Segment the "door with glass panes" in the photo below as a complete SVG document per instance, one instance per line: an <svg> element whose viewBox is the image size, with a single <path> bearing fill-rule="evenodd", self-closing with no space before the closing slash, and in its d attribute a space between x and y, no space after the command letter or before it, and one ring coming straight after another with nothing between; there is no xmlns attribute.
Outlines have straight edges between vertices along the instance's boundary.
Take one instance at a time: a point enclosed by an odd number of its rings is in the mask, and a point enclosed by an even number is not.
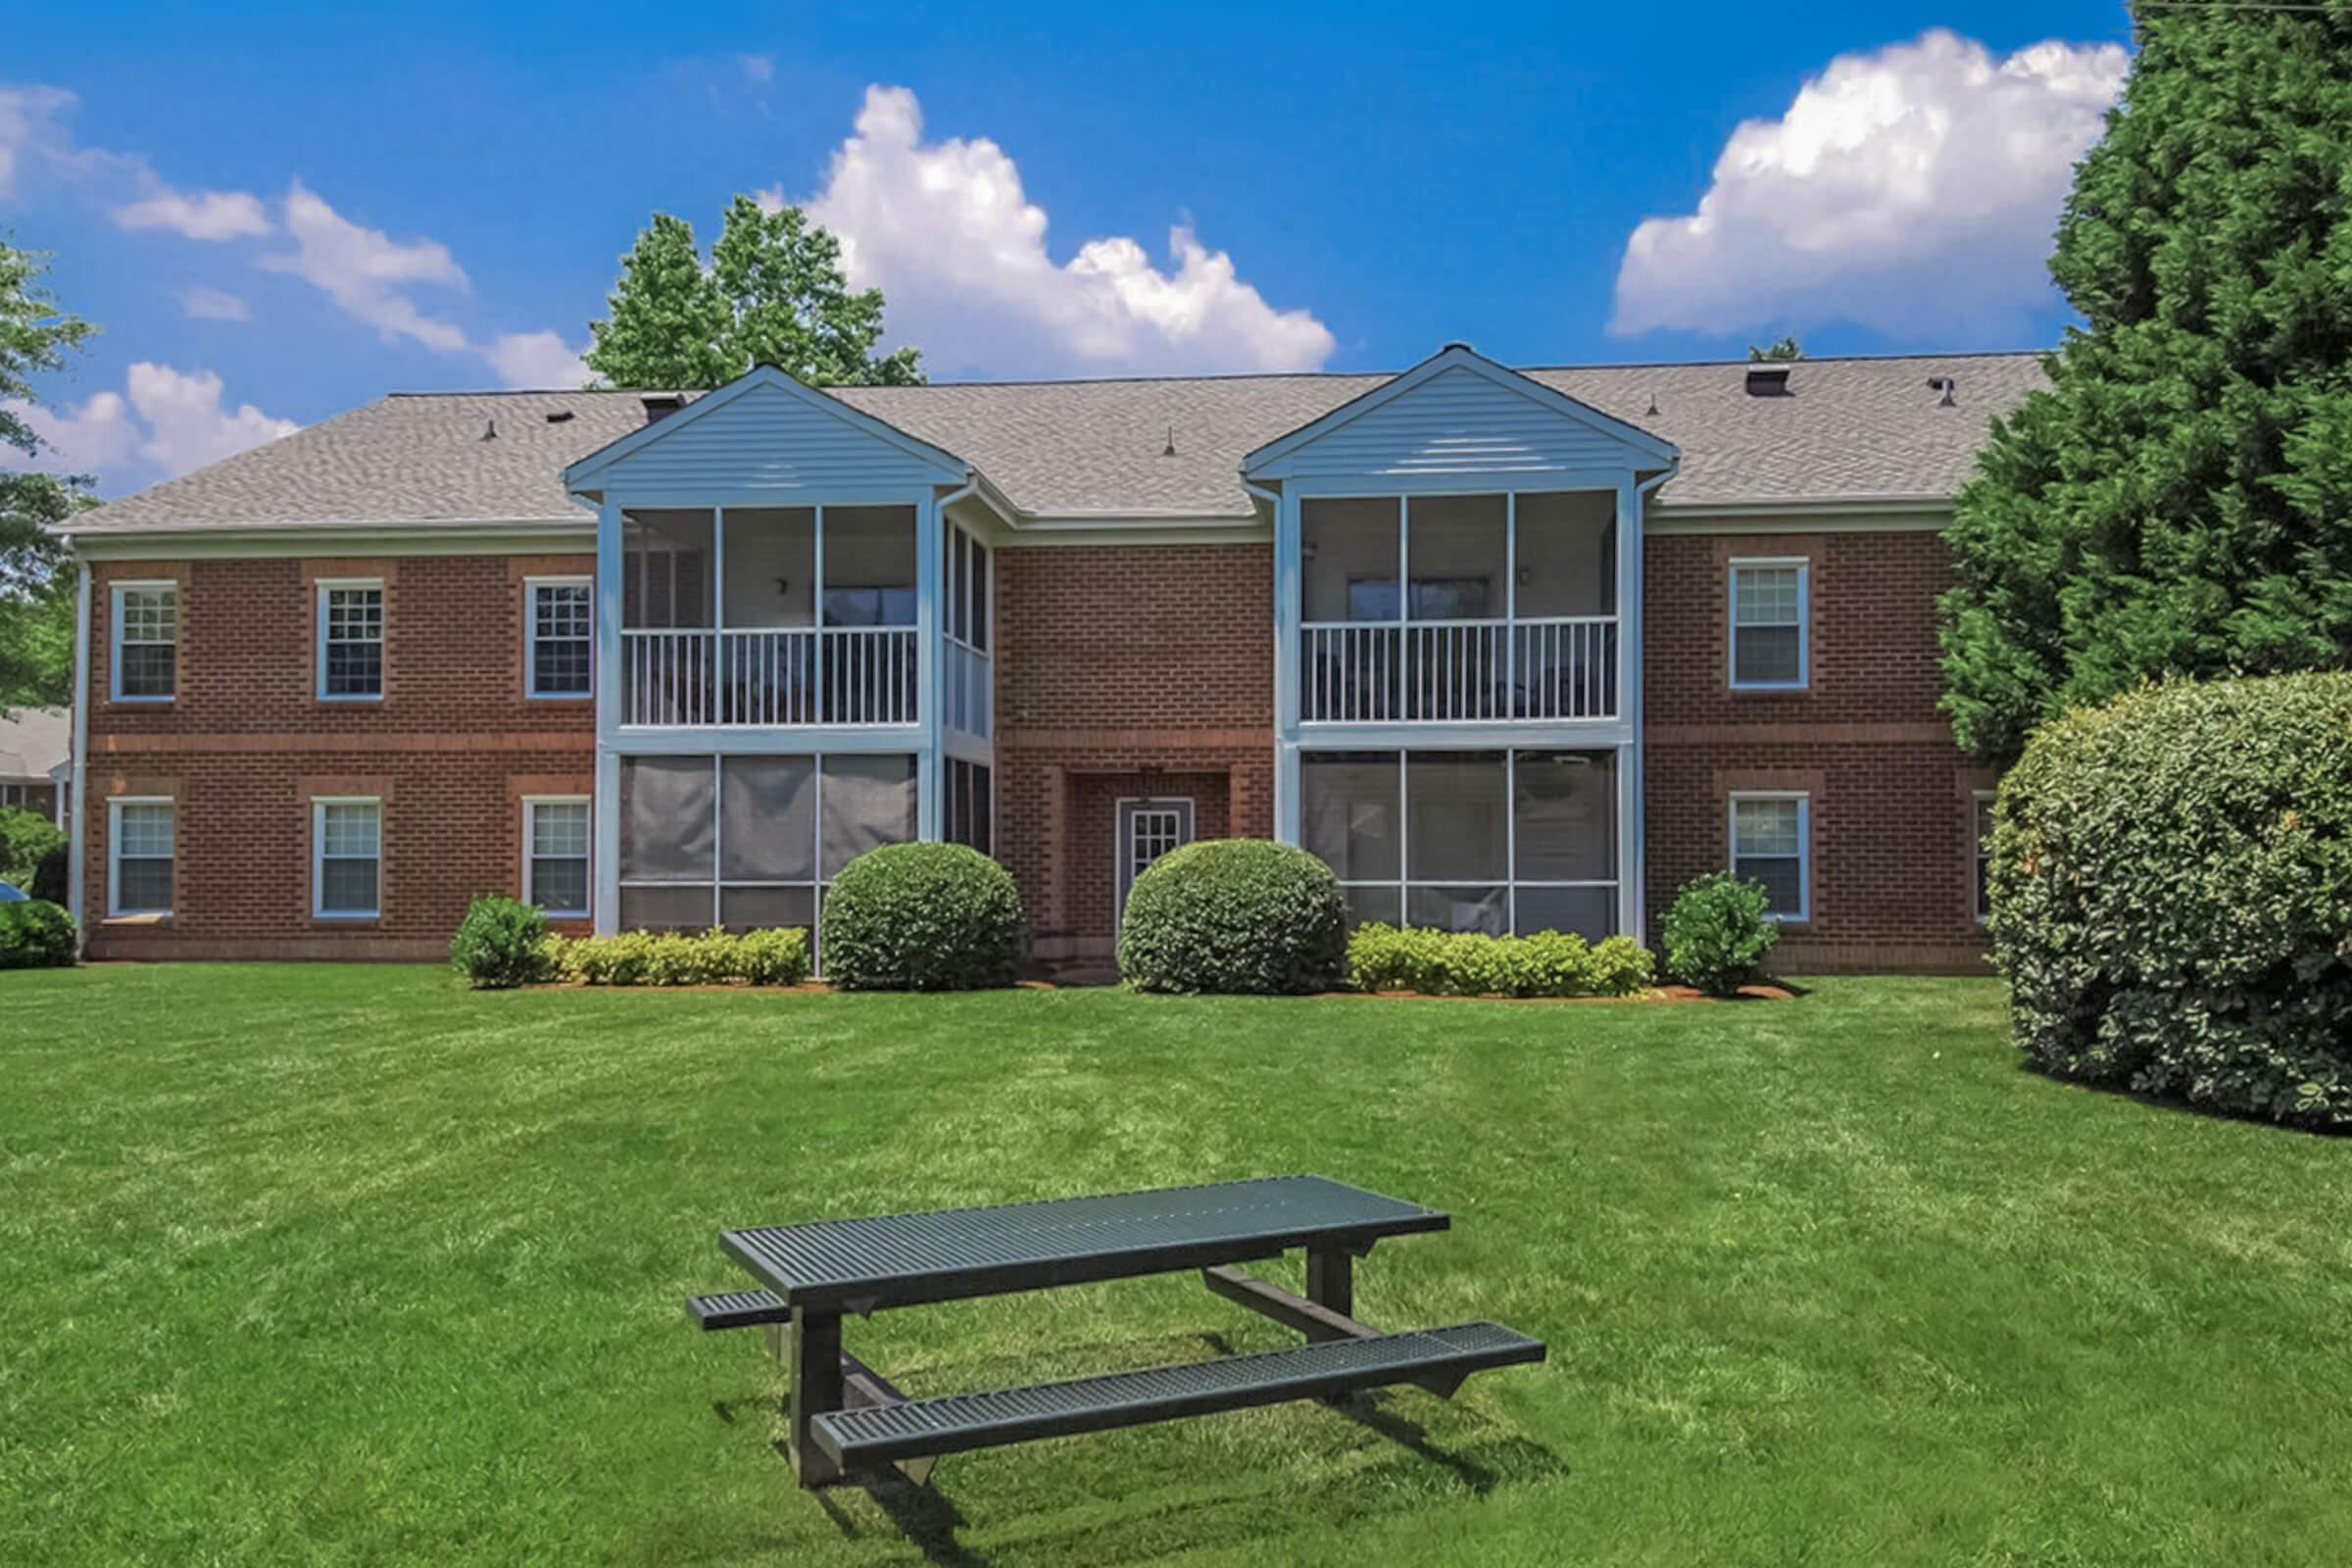
<svg viewBox="0 0 2352 1568"><path fill-rule="evenodd" d="M1194 802L1189 798L1121 799L1117 804L1115 917L1123 924L1124 905L1136 877L1157 858L1194 839Z"/></svg>

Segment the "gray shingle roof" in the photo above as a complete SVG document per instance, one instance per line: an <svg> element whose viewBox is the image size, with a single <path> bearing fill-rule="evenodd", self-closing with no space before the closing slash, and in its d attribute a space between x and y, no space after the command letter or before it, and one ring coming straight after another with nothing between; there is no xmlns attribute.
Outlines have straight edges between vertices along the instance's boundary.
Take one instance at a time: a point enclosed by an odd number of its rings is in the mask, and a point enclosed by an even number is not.
<svg viewBox="0 0 2352 1568"><path fill-rule="evenodd" d="M1659 496L1667 505L1950 496L1966 476L1991 417L2012 408L2043 380L2037 353L1804 360L1790 367L1789 397L1748 397L1742 363L1531 368L1530 376L1679 445L1683 470ZM488 392L394 395L75 518L75 532L322 522L426 524L587 519L562 486L563 468L645 422L638 394L625 392ZM1021 511L1032 515L1225 516L1250 512L1237 475L1242 456L1390 379L1386 372L839 388L840 398L969 462ZM1937 374L1957 377L1957 407L1944 408L1927 381Z"/></svg>
<svg viewBox="0 0 2352 1568"><path fill-rule="evenodd" d="M45 780L54 766L67 760L71 751L72 719L71 709L18 709L0 716L0 778Z"/></svg>

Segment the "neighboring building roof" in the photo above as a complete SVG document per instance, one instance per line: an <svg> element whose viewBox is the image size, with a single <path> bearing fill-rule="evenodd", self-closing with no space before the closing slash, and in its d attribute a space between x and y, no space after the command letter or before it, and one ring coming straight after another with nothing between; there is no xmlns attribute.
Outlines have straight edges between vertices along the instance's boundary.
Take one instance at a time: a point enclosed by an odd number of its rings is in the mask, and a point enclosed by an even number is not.
<svg viewBox="0 0 2352 1568"><path fill-rule="evenodd" d="M1668 506L1950 497L1966 477L1990 421L2042 383L2039 353L1802 360L1789 364L1788 396L1749 396L1745 362L1528 368L1528 376L1679 446L1682 471L1659 495ZM488 392L395 395L74 518L74 533L324 523L410 525L585 520L590 514L564 492L563 469L647 422L640 392ZM1174 518L1249 514L1238 472L1242 457L1393 378L1388 372L940 384L920 387L831 389L842 400L971 464L1024 514ZM1945 408L1930 377L1956 378L1955 406Z"/></svg>
<svg viewBox="0 0 2352 1568"><path fill-rule="evenodd" d="M70 758L72 733L71 709L18 709L0 715L0 779L49 781L54 768Z"/></svg>

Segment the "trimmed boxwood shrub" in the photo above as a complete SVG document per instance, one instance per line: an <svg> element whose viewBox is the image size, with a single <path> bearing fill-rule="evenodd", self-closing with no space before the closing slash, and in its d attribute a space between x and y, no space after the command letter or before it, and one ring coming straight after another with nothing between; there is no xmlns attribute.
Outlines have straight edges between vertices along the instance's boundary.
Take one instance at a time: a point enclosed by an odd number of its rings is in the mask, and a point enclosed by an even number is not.
<svg viewBox="0 0 2352 1568"><path fill-rule="evenodd" d="M67 835L44 814L21 808L0 808L0 878L29 892L41 858L54 849L61 849L67 844Z"/></svg>
<svg viewBox="0 0 2352 1568"><path fill-rule="evenodd" d="M0 969L12 969L72 966L75 958L75 928L70 913L58 905L37 899L0 904Z"/></svg>
<svg viewBox="0 0 2352 1568"><path fill-rule="evenodd" d="M819 943L826 980L848 990L950 991L1007 986L1014 982L1023 910L1011 875L995 860L967 847L948 843L912 842L880 847L855 858L836 875L824 900Z"/></svg>
<svg viewBox="0 0 2352 1568"><path fill-rule="evenodd" d="M1628 936L1612 936L1593 946L1580 935L1547 931L1516 936L1453 933L1370 922L1356 928L1348 942L1349 983L1366 992L1406 991L1432 995L1530 997L1614 997L1639 995L1653 983L1653 957Z"/></svg>
<svg viewBox="0 0 2352 1568"><path fill-rule="evenodd" d="M1678 892L1663 924L1664 956L1669 972L1708 996L1730 997L1760 975L1762 960L1779 939L1779 926L1768 917L1769 896L1762 884L1712 871L1686 883Z"/></svg>
<svg viewBox="0 0 2352 1568"><path fill-rule="evenodd" d="M1339 988L1347 975L1347 938L1344 907L1335 876L1325 861L1303 849L1262 840L1196 841L1157 858L1136 878L1127 899L1116 954L1123 978L1140 990L1180 993L1306 994Z"/></svg>
<svg viewBox="0 0 2352 1568"><path fill-rule="evenodd" d="M2009 981L2015 1037L2034 1062L2056 1075L2186 1100L2216 1109L2315 1126L2352 1126L2352 675L2308 674L2152 688L2055 720L2037 731L1997 796L1988 870L1994 957Z"/></svg>
<svg viewBox="0 0 2352 1568"><path fill-rule="evenodd" d="M450 949L453 967L475 989L512 989L546 978L550 967L546 948L549 932L540 908L508 897L474 897L453 936Z"/></svg>

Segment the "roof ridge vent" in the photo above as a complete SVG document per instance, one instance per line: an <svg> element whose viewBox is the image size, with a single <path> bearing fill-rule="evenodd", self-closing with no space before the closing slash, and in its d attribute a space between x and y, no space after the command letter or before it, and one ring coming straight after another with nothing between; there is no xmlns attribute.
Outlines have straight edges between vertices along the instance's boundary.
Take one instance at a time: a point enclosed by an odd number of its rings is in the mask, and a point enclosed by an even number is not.
<svg viewBox="0 0 2352 1568"><path fill-rule="evenodd" d="M1777 367L1752 366L1746 369L1744 384L1747 395L1754 397L1777 397L1790 395L1789 381L1790 369L1785 366Z"/></svg>

